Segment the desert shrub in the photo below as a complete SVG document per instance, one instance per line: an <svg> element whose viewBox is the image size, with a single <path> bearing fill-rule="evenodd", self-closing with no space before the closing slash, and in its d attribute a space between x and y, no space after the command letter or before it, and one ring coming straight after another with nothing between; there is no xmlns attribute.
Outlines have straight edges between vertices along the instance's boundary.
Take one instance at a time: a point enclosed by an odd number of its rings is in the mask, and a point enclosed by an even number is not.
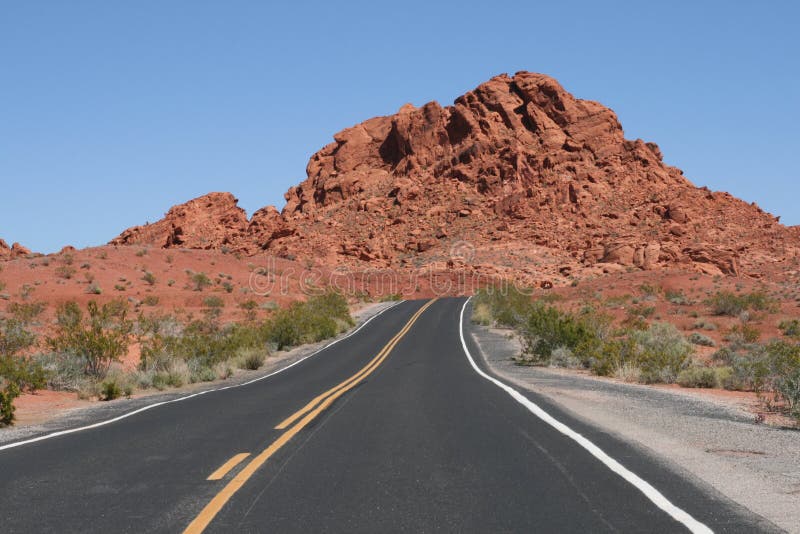
<svg viewBox="0 0 800 534"><path fill-rule="evenodd" d="M47 387L53 390L78 391L86 378L85 368L85 364L81 358L72 354L49 352L45 352L33 356L34 360L43 368L47 378Z"/></svg>
<svg viewBox="0 0 800 534"><path fill-rule="evenodd" d="M100 306L94 301L88 303L86 316L76 302L69 302L59 307L57 313L57 321L54 335L46 340L52 351L79 357L83 361L86 374L95 377L104 377L113 361L117 361L127 351L132 324L127 318L127 304L123 301L111 302Z"/></svg>
<svg viewBox="0 0 800 534"><path fill-rule="evenodd" d="M349 312L346 299L339 293L329 292L322 295L311 297L308 301L294 303L287 308L276 311L274 315L267 323L268 339L276 345L279 350L289 346L312 342L317 342L336 335L354 324Z"/></svg>
<svg viewBox="0 0 800 534"><path fill-rule="evenodd" d="M153 295L148 295L144 297L143 301L142 301L144 305L149 306L155 306L159 304L160 300L161 299L157 296Z"/></svg>
<svg viewBox="0 0 800 534"><path fill-rule="evenodd" d="M224 290L228 293L232 293L234 288L233 284L230 282L226 281L221 284Z"/></svg>
<svg viewBox="0 0 800 534"><path fill-rule="evenodd" d="M221 297L217 296L210 296L205 298L203 302L205 307L214 308L221 308L225 305L224 301Z"/></svg>
<svg viewBox="0 0 800 534"><path fill-rule="evenodd" d="M693 344L702 346L713 347L717 344L712 338L696 332L688 335L688 341Z"/></svg>
<svg viewBox="0 0 800 534"><path fill-rule="evenodd" d="M26 329L26 325L18 319L13 318L9 319L0 318L0 356L12 356L23 350L28 348L33 345L36 339L35 335Z"/></svg>
<svg viewBox="0 0 800 534"><path fill-rule="evenodd" d="M491 310L487 302L476 302L473 307L472 314L472 321L477 324L485 326L489 326L492 321L492 317Z"/></svg>
<svg viewBox="0 0 800 534"><path fill-rule="evenodd" d="M32 358L18 353L28 350L35 342L37 337L26 329L26 325L21 320L13 319L0 319L0 379L9 384L14 384L19 391L33 391L46 387L47 372L39 363Z"/></svg>
<svg viewBox="0 0 800 534"><path fill-rule="evenodd" d="M725 340L730 342L733 346L739 346L747 344L751 344L757 342L760 337L759 329L749 324L744 324L733 325L725 336Z"/></svg>
<svg viewBox="0 0 800 534"><path fill-rule="evenodd" d="M694 323L692 328L696 329L700 329L710 331L716 331L718 327L715 323L703 320L699 320Z"/></svg>
<svg viewBox="0 0 800 534"><path fill-rule="evenodd" d="M2 378L0 378L0 427L7 426L13 424L15 417L15 408L14 401L20 393L20 389L15 383L6 381Z"/></svg>
<svg viewBox="0 0 800 534"><path fill-rule="evenodd" d="M669 302L676 305L686 305L690 304L689 299L684 295L682 291L668 290L665 293L665 297L667 300Z"/></svg>
<svg viewBox="0 0 800 534"><path fill-rule="evenodd" d="M800 321L797 319L793 319L789 320L785 320L780 322L778 326L779 330L786 336L793 337L800 337Z"/></svg>
<svg viewBox="0 0 800 534"><path fill-rule="evenodd" d="M677 383L683 387L692 388L713 388L717 386L717 374L714 368L699 366L692 366L681 370L677 377Z"/></svg>
<svg viewBox="0 0 800 534"><path fill-rule="evenodd" d="M674 382L681 370L686 367L689 357L692 352L692 346L677 329L674 325L667 323L655 323L645 331L634 331L631 336L638 346L638 359L642 374L642 380L647 383L656 383L661 382L670 383Z"/></svg>
<svg viewBox="0 0 800 534"><path fill-rule="evenodd" d="M210 367L202 364L201 365L189 366L190 370L189 380L191 383L202 382L207 382L215 380L217 376L216 372Z"/></svg>
<svg viewBox="0 0 800 534"><path fill-rule="evenodd" d="M576 353L582 358L593 374L600 376L613 376L626 367L638 369L638 359L636 343L628 337L621 337L608 340L594 339L588 339L577 347Z"/></svg>
<svg viewBox="0 0 800 534"><path fill-rule="evenodd" d="M527 315L529 308L532 304L532 300L529 292L520 290L513 286L502 286L483 289L476 294L475 299L475 306L484 305L488 307L492 320L501 326L516 327L521 326Z"/></svg>
<svg viewBox="0 0 800 534"><path fill-rule="evenodd" d="M116 380L112 379L103 382L101 386L100 393L100 399L107 401L113 400L119 398L122 394L122 389Z"/></svg>
<svg viewBox="0 0 800 534"><path fill-rule="evenodd" d="M87 289L86 293L91 294L98 295L102 294L102 289L99 285L95 284L91 284Z"/></svg>
<svg viewBox="0 0 800 534"><path fill-rule="evenodd" d="M251 349L246 351L241 355L242 357L240 363L241 369L256 370L264 365L266 358L266 354L264 351L260 351L256 349Z"/></svg>
<svg viewBox="0 0 800 534"><path fill-rule="evenodd" d="M15 302L10 304L7 309L14 319L26 325L31 323L40 316L46 307L46 304L41 302L25 302L19 303Z"/></svg>
<svg viewBox="0 0 800 534"><path fill-rule="evenodd" d="M192 273L191 278L195 291L203 291L203 289L212 285L212 282L208 276L202 272L197 273Z"/></svg>
<svg viewBox="0 0 800 534"><path fill-rule="evenodd" d="M240 304L239 307L244 310L249 311L256 310L254 309L258 308L258 303L254 300L250 299Z"/></svg>
<svg viewBox="0 0 800 534"><path fill-rule="evenodd" d="M70 265L62 265L57 267L55 273L59 277L65 279L69 279L73 278L76 273L76 269Z"/></svg>
<svg viewBox="0 0 800 534"><path fill-rule="evenodd" d="M610 321L606 318L599 316L592 310L585 310L579 314L562 312L556 308L538 301L529 306L526 319L522 327L524 354L530 358L532 363L549 364L553 349L561 347L571 350L602 336L601 332Z"/></svg>
<svg viewBox="0 0 800 534"><path fill-rule="evenodd" d="M148 271L142 276L142 280L149 285L153 285L156 283L157 279L153 273Z"/></svg>
<svg viewBox="0 0 800 534"><path fill-rule="evenodd" d="M725 291L719 291L708 300L708 304L715 315L723 315L737 317L744 312L749 310L762 311L770 311L775 309L775 301L764 292L758 291L747 294L737 294Z"/></svg>
<svg viewBox="0 0 800 534"><path fill-rule="evenodd" d="M557 367L572 368L577 368L582 366L582 362L574 355L573 351L566 347L563 346L555 348L551 353L550 358L550 365Z"/></svg>
<svg viewBox="0 0 800 534"><path fill-rule="evenodd" d="M402 294L400 293L392 293L384 295L379 299L379 303L380 302L399 301L402 300Z"/></svg>

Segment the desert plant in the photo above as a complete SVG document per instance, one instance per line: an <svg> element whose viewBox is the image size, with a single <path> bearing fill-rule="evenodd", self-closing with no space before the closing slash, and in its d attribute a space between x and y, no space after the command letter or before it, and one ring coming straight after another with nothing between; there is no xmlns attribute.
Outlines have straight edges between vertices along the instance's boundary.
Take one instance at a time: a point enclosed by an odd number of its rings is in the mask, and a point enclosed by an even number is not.
<svg viewBox="0 0 800 534"><path fill-rule="evenodd" d="M796 319L789 320L785 320L780 322L778 326L779 330L786 336L791 337L800 337L800 320Z"/></svg>
<svg viewBox="0 0 800 534"><path fill-rule="evenodd" d="M639 351L638 358L643 380L647 383L654 383L661 382L670 383L674 382L681 370L687 366L689 357L692 352L692 347L675 326L669 323L655 323L645 331L636 331L631 334L631 338L637 343Z"/></svg>
<svg viewBox="0 0 800 534"><path fill-rule="evenodd" d="M206 274L202 272L197 273L192 273L191 278L195 291L203 291L203 289L212 285L212 282Z"/></svg>
<svg viewBox="0 0 800 534"><path fill-rule="evenodd" d="M688 341L693 344L702 346L713 347L717 344L715 341L709 337L699 333L695 332L688 336Z"/></svg>
<svg viewBox="0 0 800 534"><path fill-rule="evenodd" d="M0 427L12 425L15 419L15 409L14 401L20 393L19 387L15 383L5 381L0 377Z"/></svg>
<svg viewBox="0 0 800 534"><path fill-rule="evenodd" d="M769 311L774 310L776 305L775 301L764 292L758 291L747 294L738 295L734 293L725 291L719 291L708 300L708 304L715 315L723 315L737 317L744 312L749 310L762 311Z"/></svg>
<svg viewBox="0 0 800 534"><path fill-rule="evenodd" d="M76 272L76 269L70 265L62 265L57 267L55 273L59 277L65 279L72 279Z"/></svg>
<svg viewBox="0 0 800 534"><path fill-rule="evenodd" d="M152 272L147 271L142 277L142 280L146 283L151 286L155 284L157 280L155 276Z"/></svg>
<svg viewBox="0 0 800 534"><path fill-rule="evenodd" d="M113 380L104 381L101 386L101 390L100 399L107 401L113 400L119 398L122 394L122 389L115 379L111 379Z"/></svg>
<svg viewBox="0 0 800 534"><path fill-rule="evenodd" d="M713 368L698 366L692 366L680 371L677 377L677 383L683 387L692 388L712 388L717 387L718 383L717 378L717 374Z"/></svg>
<svg viewBox="0 0 800 534"><path fill-rule="evenodd" d="M55 334L46 341L53 351L75 355L83 360L86 374L95 377L104 377L112 362L118 360L127 350L132 324L127 318L127 305L121 301L108 303L100 307L93 301L87 305L88 316L84 314L76 302L68 302L58 308Z"/></svg>

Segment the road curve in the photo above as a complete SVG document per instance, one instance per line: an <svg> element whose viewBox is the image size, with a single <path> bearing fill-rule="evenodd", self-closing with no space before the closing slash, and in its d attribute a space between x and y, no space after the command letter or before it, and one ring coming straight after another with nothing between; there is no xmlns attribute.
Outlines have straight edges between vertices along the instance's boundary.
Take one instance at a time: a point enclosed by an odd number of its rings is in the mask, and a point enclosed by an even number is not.
<svg viewBox="0 0 800 534"><path fill-rule="evenodd" d="M357 333L293 367L261 381L161 406L106 425L0 451L0 532L429 532L752 532L764 523L627 444L573 418L530 391L510 391L484 368L468 335L462 337L460 317L465 298L404 302L380 315ZM664 501L660 502L637 481L650 486Z"/></svg>

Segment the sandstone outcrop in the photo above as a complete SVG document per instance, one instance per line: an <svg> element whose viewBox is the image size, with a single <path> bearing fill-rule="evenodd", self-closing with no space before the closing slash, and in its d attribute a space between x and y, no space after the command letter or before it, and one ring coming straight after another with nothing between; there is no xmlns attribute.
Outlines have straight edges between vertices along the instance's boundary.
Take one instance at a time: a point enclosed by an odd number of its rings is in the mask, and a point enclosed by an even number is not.
<svg viewBox="0 0 800 534"><path fill-rule="evenodd" d="M147 244L164 247L215 248L226 246L248 253L266 252L281 256L304 257L329 264L356 264L400 268L447 261L456 243L469 242L475 265L498 265L544 278L573 276L598 264L650 270L674 265L731 275L757 269L760 263L798 254L798 231L782 226L775 217L730 195L693 186L679 169L665 164L659 147L651 142L624 139L622 126L613 111L596 102L575 98L553 79L541 74L523 72L497 76L455 100L450 107L431 102L420 107L406 104L395 115L373 118L335 134L334 141L309 158L307 179L285 193L286 204L281 213L271 206L257 211L249 221L231 194L214 193L172 209L161 222L124 231L112 244Z"/></svg>

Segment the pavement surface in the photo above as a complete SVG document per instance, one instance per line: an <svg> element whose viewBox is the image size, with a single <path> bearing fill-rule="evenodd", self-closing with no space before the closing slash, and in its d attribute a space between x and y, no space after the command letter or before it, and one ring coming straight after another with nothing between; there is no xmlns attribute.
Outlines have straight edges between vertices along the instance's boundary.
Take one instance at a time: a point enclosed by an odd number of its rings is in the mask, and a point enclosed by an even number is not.
<svg viewBox="0 0 800 534"><path fill-rule="evenodd" d="M468 359L480 352L470 335L462 336L460 319L465 298L404 302L385 311L353 335L269 378L155 407L109 424L0 450L0 531L5 532L598 532L755 532L776 530L769 523L617 437L574 416L535 392L503 386L479 358Z"/></svg>

